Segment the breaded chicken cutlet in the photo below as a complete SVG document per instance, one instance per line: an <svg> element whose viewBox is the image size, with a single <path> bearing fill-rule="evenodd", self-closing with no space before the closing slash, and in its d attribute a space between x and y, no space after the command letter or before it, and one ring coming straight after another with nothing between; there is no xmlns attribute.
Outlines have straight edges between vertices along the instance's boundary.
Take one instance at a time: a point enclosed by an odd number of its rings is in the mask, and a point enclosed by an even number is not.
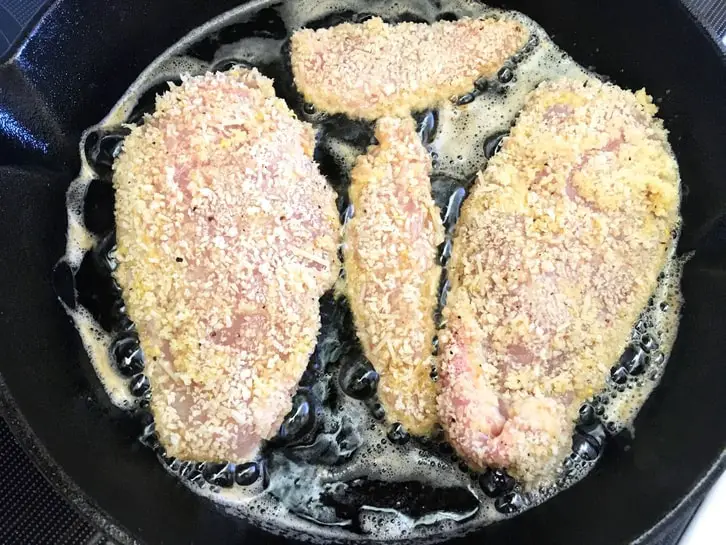
<svg viewBox="0 0 726 545"><path fill-rule="evenodd" d="M377 17L360 24L345 23L334 27L315 30L305 29L294 32L291 41L291 61L295 84L306 100L327 113L342 113L354 118L373 120L385 116L405 116L411 112L432 107L455 96L472 90L477 79L494 75L508 59L524 46L528 38L528 31L517 21L510 19L464 19L454 22L442 21L431 24L411 23L387 24Z"/></svg>
<svg viewBox="0 0 726 545"><path fill-rule="evenodd" d="M157 99L156 112L129 134L114 167L119 268L115 272L129 312L138 329L153 395L151 405L159 437L169 456L204 461L247 461L255 455L261 440L273 437L291 405L291 396L315 346L320 321L318 299L334 283L339 271L337 251L340 226L333 193L312 160L314 137L311 127L297 120L282 100L275 97L272 81L253 70L238 70L192 77Z"/></svg>
<svg viewBox="0 0 726 545"><path fill-rule="evenodd" d="M432 199L430 181L431 159L419 139L413 119L381 118L374 131L379 144L369 148L368 153L359 157L351 173L350 199L355 211L345 230L344 257L348 294L358 334L366 355L380 375L379 397L385 408L388 422L401 422L409 432L418 435L428 434L436 422L436 388L430 376L433 362L432 341L435 331L433 314L436 306L440 267L437 263L437 247L445 237L439 210Z"/></svg>
<svg viewBox="0 0 726 545"><path fill-rule="evenodd" d="M530 484L551 481L571 447L571 439L578 406L604 387L609 370L623 351L637 317L653 292L679 220L679 173L661 122L653 117L656 108L642 90L634 94L594 79L543 83L531 93L509 137L478 178L464 206L454 239L450 273L451 285L441 342L439 414L441 422L455 450L474 467L499 467Z"/></svg>

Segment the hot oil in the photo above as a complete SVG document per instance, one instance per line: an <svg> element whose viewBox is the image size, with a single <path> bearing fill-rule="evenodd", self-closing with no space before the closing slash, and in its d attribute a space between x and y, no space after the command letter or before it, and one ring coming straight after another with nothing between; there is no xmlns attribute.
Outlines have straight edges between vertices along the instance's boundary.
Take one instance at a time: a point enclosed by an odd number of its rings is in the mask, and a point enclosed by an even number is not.
<svg viewBox="0 0 726 545"><path fill-rule="evenodd" d="M411 439L401 430L387 430L381 422L383 412L375 397L375 373L361 354L345 299L328 294L321 302L322 329L317 347L281 434L264 448L255 464L206 464L165 458L155 438L153 422L146 422L141 441L156 449L164 466L195 492L223 506L231 514L248 518L271 532L321 541L399 540L435 541L465 533L538 504L582 478L597 461L607 436L631 428L639 408L659 381L676 334L681 299L678 289L682 264L672 253L655 293L633 331L627 358L615 363L607 389L582 409L572 454L565 462L557 487L526 493L502 472L470 473L445 442ZM167 81L178 83L182 74L194 75L235 65L254 66L275 80L276 90L300 116L317 128L316 161L339 195L339 209L344 219L350 212L347 197L349 173L357 156L373 141L372 125L336 116L326 116L300 101L293 84L287 59L287 38L296 28L326 26L375 14L389 21L433 21L458 17L500 16L502 12L466 0L369 2L364 15L353 0L300 1L277 4L257 1L209 22L169 49L143 73L104 120L86 132L81 147L83 168L68 192L68 245L62 262L76 275L71 296L63 297L64 306L75 323L95 369L114 405L139 412L146 404L141 356L120 296L112 309L84 308L82 300L96 301L87 292L119 289L110 280L113 264L113 237L93 231L83 211L91 182L110 184L110 164L126 131L124 122L143 123L143 114L153 111L155 94L167 90ZM442 210L449 235L439 257L445 265L451 251L451 237L459 209L475 173L482 169L510 128L528 93L542 81L560 77L583 78L589 74L556 46L536 23L519 13L509 13L528 28L533 39L494 78L477 82L470 92L433 111L415 113L422 139L433 157L432 195ZM92 278L97 285L82 285L80 278Z"/></svg>

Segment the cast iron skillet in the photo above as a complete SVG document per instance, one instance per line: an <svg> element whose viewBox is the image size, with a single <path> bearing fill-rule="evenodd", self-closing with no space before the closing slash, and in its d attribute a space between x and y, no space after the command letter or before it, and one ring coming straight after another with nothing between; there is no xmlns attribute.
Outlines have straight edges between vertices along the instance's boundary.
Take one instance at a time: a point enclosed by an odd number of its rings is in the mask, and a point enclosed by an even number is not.
<svg viewBox="0 0 726 545"><path fill-rule="evenodd" d="M61 0L42 18L14 56L0 68L0 390L0 407L48 476L67 496L122 543L292 543L266 534L242 520L228 517L166 475L153 453L136 443L140 425L109 406L72 326L56 300L49 271L63 251L66 225L63 194L80 167L77 146L81 131L100 120L147 64L186 32L238 4L240 0L110 0ZM676 345L662 383L645 406L636 422L636 440L630 444L611 441L599 466L585 480L541 506L455 542L462 543L565 545L613 545L639 541L653 543L676 513L694 502L725 466L726 426L726 339L726 215L726 62L709 38L677 0L612 0L604 2L520 0L507 3L505 7L521 10L543 25L563 48L585 66L592 65L625 87L646 87L660 102L681 169L684 184L682 252L697 250L684 272L683 288L686 304Z"/></svg>

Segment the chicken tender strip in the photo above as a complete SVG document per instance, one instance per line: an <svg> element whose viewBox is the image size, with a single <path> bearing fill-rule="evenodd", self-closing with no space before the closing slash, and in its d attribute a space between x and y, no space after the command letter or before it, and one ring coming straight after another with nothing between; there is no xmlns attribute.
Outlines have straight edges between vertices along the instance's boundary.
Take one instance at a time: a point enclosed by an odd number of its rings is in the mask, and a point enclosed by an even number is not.
<svg viewBox="0 0 726 545"><path fill-rule="evenodd" d="M437 421L435 384L430 376L433 362L432 341L435 333L434 314L441 268L436 263L437 247L445 237L439 210L432 199L430 182L431 160L419 139L412 119L383 118L376 124L375 135L379 143L369 148L368 153L359 157L351 173L350 197L355 216L347 223L344 256L348 294L358 334L366 355L380 375L378 395L386 411L388 422L401 422L409 432L418 435L428 435Z"/></svg>
<svg viewBox="0 0 726 545"><path fill-rule="evenodd" d="M311 127L297 120L282 100L275 97L271 81L254 70L236 70L190 78L157 99L156 112L131 131L114 168L119 266L116 273L130 316L137 326L153 394L151 405L160 439L169 456L202 461L245 461L254 457L261 440L273 437L291 406L291 396L314 348L319 327L318 298L333 285L339 270L337 251L340 228L334 195L312 160L314 137Z"/></svg>
<svg viewBox="0 0 726 545"><path fill-rule="evenodd" d="M634 94L594 79L579 81L545 82L531 93L508 139L480 174L463 208L454 241L450 275L452 287L445 312L446 328L441 337L439 418L457 452L474 467L499 467L531 485L551 481L569 451L578 407L605 387L609 370L623 351L634 323L656 287L679 217L679 172L661 121L653 118L656 108L642 89Z"/></svg>
<svg viewBox="0 0 726 545"><path fill-rule="evenodd" d="M351 117L373 120L383 116L407 116L409 112L430 108L452 97L470 91L477 79L494 75L510 57L524 46L528 38L528 31L517 21L510 19L463 19L455 22L443 21L431 24L405 23L390 26L377 17L361 24L345 23L334 27L316 30L306 29L295 32L291 40L291 59L295 84L306 100L325 112L346 114Z"/></svg>

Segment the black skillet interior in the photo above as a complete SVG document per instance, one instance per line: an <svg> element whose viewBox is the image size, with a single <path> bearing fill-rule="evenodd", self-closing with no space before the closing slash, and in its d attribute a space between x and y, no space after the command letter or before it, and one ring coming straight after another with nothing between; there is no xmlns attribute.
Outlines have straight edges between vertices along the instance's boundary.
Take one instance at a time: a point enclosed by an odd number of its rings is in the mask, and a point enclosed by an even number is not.
<svg viewBox="0 0 726 545"><path fill-rule="evenodd" d="M198 2L194 0L60 0L23 44L18 56L0 67L0 313L0 393L6 409L23 416L41 450L50 455L47 470L65 472L83 494L76 501L89 501L124 530L117 538L126 543L133 537L147 543L290 543L265 534L241 520L227 517L167 476L152 453L136 443L140 425L108 405L73 328L57 302L50 283L50 271L63 250L65 234L64 192L79 168L77 145L82 130L100 120L147 64L188 31L240 2L233 0ZM504 5L525 12L545 27L559 44L583 65L592 66L625 87L645 87L657 98L680 163L684 185L682 252L698 250L686 268L682 286L686 302L676 347L662 383L642 411L636 423L636 441L627 445L611 442L599 466L585 480L545 504L507 522L488 527L460 543L528 543L535 539L541 545L610 545L635 541L680 505L697 486L700 491L723 465L726 433L721 416L726 413L726 342L722 333L726 330L726 221L726 67L722 56L677 0L613 0L605 2L519 0Z"/></svg>

